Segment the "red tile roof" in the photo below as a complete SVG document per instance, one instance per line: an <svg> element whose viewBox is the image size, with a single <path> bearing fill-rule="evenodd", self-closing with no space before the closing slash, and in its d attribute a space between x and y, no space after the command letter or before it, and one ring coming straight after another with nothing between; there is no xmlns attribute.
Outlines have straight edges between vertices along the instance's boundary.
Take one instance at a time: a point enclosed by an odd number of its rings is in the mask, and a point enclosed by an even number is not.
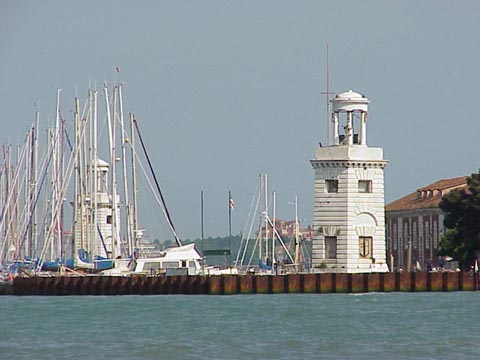
<svg viewBox="0 0 480 360"><path fill-rule="evenodd" d="M386 205L386 211L394 211L409 210L431 208L439 207L438 206L443 195L456 188L462 188L467 186L467 180L468 176L459 177L439 180L427 186L418 189L414 192L390 203Z"/></svg>

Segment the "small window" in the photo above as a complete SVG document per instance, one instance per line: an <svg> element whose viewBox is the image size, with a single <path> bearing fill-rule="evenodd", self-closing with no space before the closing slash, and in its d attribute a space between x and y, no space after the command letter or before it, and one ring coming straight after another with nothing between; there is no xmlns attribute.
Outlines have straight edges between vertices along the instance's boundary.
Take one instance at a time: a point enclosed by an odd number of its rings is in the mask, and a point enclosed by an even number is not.
<svg viewBox="0 0 480 360"><path fill-rule="evenodd" d="M371 258L372 256L372 237L365 237L361 236L360 238L359 236L359 254L361 258Z"/></svg>
<svg viewBox="0 0 480 360"><path fill-rule="evenodd" d="M178 261L164 261L162 265L164 269L171 268L179 268L179 264Z"/></svg>
<svg viewBox="0 0 480 360"><path fill-rule="evenodd" d="M337 237L335 236L325 236L325 258L328 259L336 259L337 257Z"/></svg>
<svg viewBox="0 0 480 360"><path fill-rule="evenodd" d="M358 189L359 193L371 193L372 191L372 181L370 180L359 180L358 183Z"/></svg>
<svg viewBox="0 0 480 360"><path fill-rule="evenodd" d="M327 193L338 193L338 180L325 180L326 188Z"/></svg>
<svg viewBox="0 0 480 360"><path fill-rule="evenodd" d="M160 269L161 265L160 262L145 262L144 264L143 271L157 270Z"/></svg>
<svg viewBox="0 0 480 360"><path fill-rule="evenodd" d="M108 224L112 224L112 215L107 215L106 218L106 223Z"/></svg>

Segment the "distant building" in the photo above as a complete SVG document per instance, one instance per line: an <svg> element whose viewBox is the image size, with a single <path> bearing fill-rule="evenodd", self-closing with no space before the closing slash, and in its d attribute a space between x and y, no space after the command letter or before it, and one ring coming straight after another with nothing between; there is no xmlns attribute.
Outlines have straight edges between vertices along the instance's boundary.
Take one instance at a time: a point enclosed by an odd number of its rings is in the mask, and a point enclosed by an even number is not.
<svg viewBox="0 0 480 360"><path fill-rule="evenodd" d="M281 237L290 238L294 238L295 234L295 220L285 220L277 218L271 221L275 224L276 231ZM312 229L310 225L305 228L301 228L300 221L298 225L299 227L299 236L310 241L312 237ZM261 236L263 238L265 238L265 225L263 225L260 230ZM272 237L272 227L268 225L268 232L267 237Z"/></svg>
<svg viewBox="0 0 480 360"><path fill-rule="evenodd" d="M445 216L439 206L442 197L453 189L467 187L467 176L440 180L421 188L405 196L386 205L387 245L387 255L390 260L390 265L394 269L408 270L410 263L410 271L419 265L424 271L444 265L443 260L437 256L439 242L444 231L443 221Z"/></svg>

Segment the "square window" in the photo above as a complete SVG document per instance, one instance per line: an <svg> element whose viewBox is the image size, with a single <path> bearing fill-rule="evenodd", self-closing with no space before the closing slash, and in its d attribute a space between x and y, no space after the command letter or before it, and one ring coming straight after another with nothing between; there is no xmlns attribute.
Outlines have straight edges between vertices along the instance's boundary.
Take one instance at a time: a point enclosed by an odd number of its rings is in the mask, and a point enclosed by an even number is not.
<svg viewBox="0 0 480 360"><path fill-rule="evenodd" d="M371 258L372 256L372 237L366 237L363 236L359 237L359 254L361 258Z"/></svg>
<svg viewBox="0 0 480 360"><path fill-rule="evenodd" d="M337 237L335 236L325 236L324 240L325 242L325 258L328 259L336 259L337 257Z"/></svg>
<svg viewBox="0 0 480 360"><path fill-rule="evenodd" d="M325 180L326 188L327 193L338 193L338 180Z"/></svg>
<svg viewBox="0 0 480 360"><path fill-rule="evenodd" d="M370 180L359 180L358 183L358 189L359 193L371 193L372 191L372 181Z"/></svg>

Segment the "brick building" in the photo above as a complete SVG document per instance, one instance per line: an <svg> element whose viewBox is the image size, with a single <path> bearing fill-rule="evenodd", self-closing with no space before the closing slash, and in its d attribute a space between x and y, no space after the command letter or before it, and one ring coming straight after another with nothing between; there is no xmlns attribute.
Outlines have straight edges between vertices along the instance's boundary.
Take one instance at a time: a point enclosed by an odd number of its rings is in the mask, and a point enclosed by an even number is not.
<svg viewBox="0 0 480 360"><path fill-rule="evenodd" d="M439 206L442 197L453 189L466 187L467 176L439 180L427 186L418 189L414 192L405 196L386 205L387 259L390 259L389 265L391 270L400 269L408 270L408 263L410 258L410 269L413 270L418 263L423 270L441 265L441 259L437 256L439 242L444 231L443 223L444 215Z"/></svg>

